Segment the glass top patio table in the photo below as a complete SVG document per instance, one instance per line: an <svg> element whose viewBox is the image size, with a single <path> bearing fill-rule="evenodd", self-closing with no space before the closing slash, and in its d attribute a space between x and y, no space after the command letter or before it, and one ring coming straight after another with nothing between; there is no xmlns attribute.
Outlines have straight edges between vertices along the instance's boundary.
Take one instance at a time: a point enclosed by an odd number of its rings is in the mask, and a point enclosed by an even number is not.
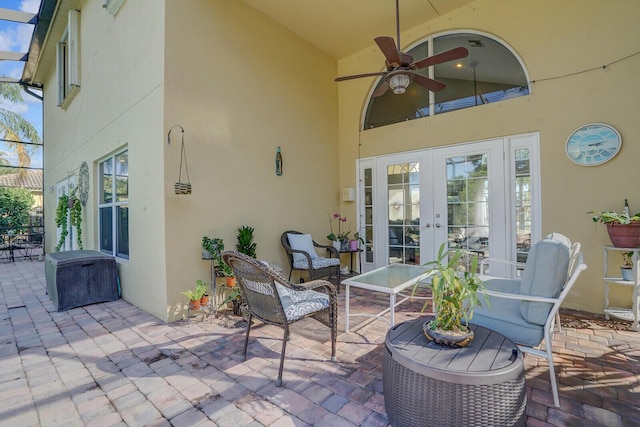
<svg viewBox="0 0 640 427"><path fill-rule="evenodd" d="M394 325L394 308L411 297L405 295L400 301L396 301L396 295L419 281L423 280L431 275L425 267L416 265L402 264L397 264L392 264L346 279L341 282L345 287L345 332L349 332L349 318L355 316L369 316L384 319L392 326ZM350 286L389 294L390 300L390 307L375 315L356 313L350 313ZM384 316L385 312L389 312L389 321Z"/></svg>

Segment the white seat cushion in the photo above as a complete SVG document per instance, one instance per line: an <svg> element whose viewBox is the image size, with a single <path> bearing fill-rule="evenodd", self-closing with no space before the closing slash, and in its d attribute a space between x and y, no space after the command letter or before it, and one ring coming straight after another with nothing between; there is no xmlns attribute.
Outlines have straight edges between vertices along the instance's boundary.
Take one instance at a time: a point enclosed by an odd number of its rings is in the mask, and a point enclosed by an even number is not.
<svg viewBox="0 0 640 427"><path fill-rule="evenodd" d="M326 267L340 265L340 260L337 258L333 258L317 257L312 260L312 269L318 269ZM308 269L308 261L304 258L298 261L294 261L293 266L298 269Z"/></svg>

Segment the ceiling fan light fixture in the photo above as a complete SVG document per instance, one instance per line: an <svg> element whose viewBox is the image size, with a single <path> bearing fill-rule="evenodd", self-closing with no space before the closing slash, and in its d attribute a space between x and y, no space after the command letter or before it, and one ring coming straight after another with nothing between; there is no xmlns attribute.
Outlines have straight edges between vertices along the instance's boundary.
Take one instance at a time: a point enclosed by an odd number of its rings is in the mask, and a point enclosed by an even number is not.
<svg viewBox="0 0 640 427"><path fill-rule="evenodd" d="M399 74L395 74L389 78L388 83L389 86L394 93L395 94L403 94L411 82L411 79L406 74L402 73L397 73Z"/></svg>

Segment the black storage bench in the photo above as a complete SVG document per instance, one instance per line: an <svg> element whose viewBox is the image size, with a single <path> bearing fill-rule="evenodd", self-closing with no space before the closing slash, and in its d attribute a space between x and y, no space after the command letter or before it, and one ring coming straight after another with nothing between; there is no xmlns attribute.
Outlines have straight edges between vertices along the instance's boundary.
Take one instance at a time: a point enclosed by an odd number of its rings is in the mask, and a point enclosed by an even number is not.
<svg viewBox="0 0 640 427"><path fill-rule="evenodd" d="M97 251L85 250L76 250L47 254L45 260L45 272L47 291L57 310L62 311L81 306L102 302L118 300L118 284L116 263L113 257Z"/></svg>

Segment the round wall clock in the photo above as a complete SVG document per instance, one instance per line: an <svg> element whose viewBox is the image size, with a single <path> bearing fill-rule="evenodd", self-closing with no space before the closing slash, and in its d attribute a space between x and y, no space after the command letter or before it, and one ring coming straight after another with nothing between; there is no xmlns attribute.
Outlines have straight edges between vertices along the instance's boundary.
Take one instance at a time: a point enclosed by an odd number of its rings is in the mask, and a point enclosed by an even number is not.
<svg viewBox="0 0 640 427"><path fill-rule="evenodd" d="M572 133L567 140L566 145L566 153L570 160L580 165L587 166L594 166L602 164L608 161L616 155L620 149L621 145L621 137L616 129L608 125L600 123L593 123L579 128Z"/></svg>

